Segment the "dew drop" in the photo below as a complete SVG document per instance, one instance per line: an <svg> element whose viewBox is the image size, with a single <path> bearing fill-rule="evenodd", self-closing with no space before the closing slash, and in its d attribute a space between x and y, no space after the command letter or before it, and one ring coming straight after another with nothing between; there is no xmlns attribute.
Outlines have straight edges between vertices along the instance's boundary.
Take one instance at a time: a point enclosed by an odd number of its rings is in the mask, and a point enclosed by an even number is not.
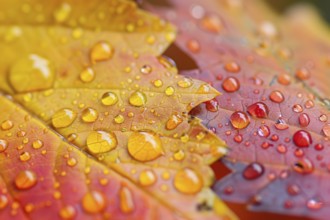
<svg viewBox="0 0 330 220"><path fill-rule="evenodd" d="M243 129L247 127L250 123L250 120L246 113L245 113L241 111L237 111L233 113L230 118L230 121L233 127L237 129Z"/></svg>
<svg viewBox="0 0 330 220"><path fill-rule="evenodd" d="M125 119L123 115L120 114L114 117L114 121L116 124L120 124L124 123Z"/></svg>
<svg viewBox="0 0 330 220"><path fill-rule="evenodd" d="M224 68L227 72L234 73L238 73L241 69L239 65L235 62L229 62L225 64Z"/></svg>
<svg viewBox="0 0 330 220"><path fill-rule="evenodd" d="M21 190L26 190L31 188L37 184L37 177L36 173L30 170L23 170L22 172L21 170L15 178L14 182L16 187Z"/></svg>
<svg viewBox="0 0 330 220"><path fill-rule="evenodd" d="M330 124L327 124L323 126L322 130L324 134L326 137L330 137Z"/></svg>
<svg viewBox="0 0 330 220"><path fill-rule="evenodd" d="M164 150L163 149L161 140L159 136L146 132L135 132L130 135L130 136L128 140L128 146L127 144L129 154L135 159L139 161L144 162L154 160L163 154L164 154Z"/></svg>
<svg viewBox="0 0 330 220"><path fill-rule="evenodd" d="M234 140L235 142L240 143L244 140L243 139L242 135L239 134L234 136Z"/></svg>
<svg viewBox="0 0 330 220"><path fill-rule="evenodd" d="M318 210L322 208L323 206L323 202L318 199L312 199L308 200L306 205L309 209L314 210Z"/></svg>
<svg viewBox="0 0 330 220"><path fill-rule="evenodd" d="M280 130L284 130L289 128L289 125L285 122L283 118L279 118L279 120L278 118L274 125L276 129Z"/></svg>
<svg viewBox="0 0 330 220"><path fill-rule="evenodd" d="M294 106L293 104L292 110L297 113L299 113L303 111L303 109L301 105L297 104L295 104Z"/></svg>
<svg viewBox="0 0 330 220"><path fill-rule="evenodd" d="M173 95L175 91L173 87L170 86L166 88L165 93L167 96L172 96Z"/></svg>
<svg viewBox="0 0 330 220"><path fill-rule="evenodd" d="M300 130L296 132L295 133L293 136L293 141L296 146L301 147L309 147L310 144L312 144L312 138L309 132L302 130Z"/></svg>
<svg viewBox="0 0 330 220"><path fill-rule="evenodd" d="M199 192L202 188L203 186L203 182L201 177L193 170L189 168L185 168L180 170L175 174L174 179L174 187L180 192L186 194L195 194Z"/></svg>
<svg viewBox="0 0 330 220"><path fill-rule="evenodd" d="M6 120L2 122L1 125L1 129L4 130L11 130L9 129L13 128L14 125L12 121L10 120Z"/></svg>
<svg viewBox="0 0 330 220"><path fill-rule="evenodd" d="M310 118L309 117L306 113L301 113L303 114L300 114L298 119L299 121L299 125L300 123L301 127L306 127L308 126L310 122Z"/></svg>
<svg viewBox="0 0 330 220"><path fill-rule="evenodd" d="M139 107L144 106L146 104L147 100L146 95L143 93L138 91L133 93L132 93L130 97L129 98L129 103L134 106Z"/></svg>
<svg viewBox="0 0 330 220"><path fill-rule="evenodd" d="M76 214L76 208L75 210L74 206L68 205L60 209L59 214L62 219L66 220L70 220L75 218Z"/></svg>
<svg viewBox="0 0 330 220"><path fill-rule="evenodd" d="M118 97L115 93L111 92L107 92L103 94L101 100L102 104L106 106L111 106L117 103L118 101Z"/></svg>
<svg viewBox="0 0 330 220"><path fill-rule="evenodd" d="M296 73L296 77L301 80L306 80L310 78L310 74L311 75L309 70L305 68L301 68L297 70Z"/></svg>
<svg viewBox="0 0 330 220"><path fill-rule="evenodd" d="M269 96L270 100L276 103L280 103L284 101L284 97L282 93L280 91L276 90L274 91L272 91Z"/></svg>
<svg viewBox="0 0 330 220"><path fill-rule="evenodd" d="M276 149L277 149L278 152L283 154L287 152L287 147L285 145L279 144L281 145L278 145Z"/></svg>
<svg viewBox="0 0 330 220"><path fill-rule="evenodd" d="M41 149L39 148L43 147L43 142L40 140L35 140L34 142L33 140L32 147L35 149Z"/></svg>
<svg viewBox="0 0 330 220"><path fill-rule="evenodd" d="M212 99L210 100L205 102L205 104L207 111L212 112L217 112L219 108L219 104L217 100L216 99Z"/></svg>
<svg viewBox="0 0 330 220"><path fill-rule="evenodd" d="M139 183L143 186L150 186L154 184L157 180L156 176L152 170L145 170L141 172L139 176Z"/></svg>
<svg viewBox="0 0 330 220"><path fill-rule="evenodd" d="M252 116L259 118L266 118L268 115L269 111L268 107L265 103L261 102L257 102L247 107L247 112Z"/></svg>
<svg viewBox="0 0 330 220"><path fill-rule="evenodd" d="M322 122L326 122L328 119L327 115L323 114L319 116L319 120Z"/></svg>
<svg viewBox="0 0 330 220"><path fill-rule="evenodd" d="M22 152L19 157L20 161L25 162L31 159L31 156L29 152Z"/></svg>
<svg viewBox="0 0 330 220"><path fill-rule="evenodd" d="M80 74L80 80L85 83L88 83L94 80L95 76L95 73L93 69L91 68L87 68L83 70Z"/></svg>
<svg viewBox="0 0 330 220"><path fill-rule="evenodd" d="M172 115L168 120L166 123L166 129L168 130L172 130L176 128L183 122L183 118L179 115Z"/></svg>
<svg viewBox="0 0 330 220"><path fill-rule="evenodd" d="M294 184L292 184L288 186L287 189L288 194L294 196L294 195L298 195L299 194L301 190L299 186Z"/></svg>
<svg viewBox="0 0 330 220"><path fill-rule="evenodd" d="M104 131L94 131L90 133L87 138L87 147L90 152L94 154L104 153L108 152L112 150L116 147L118 143L115 134Z"/></svg>
<svg viewBox="0 0 330 220"><path fill-rule="evenodd" d="M113 55L114 51L113 47L108 43L106 42L100 42L96 44L95 44L92 48L90 52L90 58L92 63L96 63L97 62L109 60Z"/></svg>
<svg viewBox="0 0 330 220"><path fill-rule="evenodd" d="M215 15L209 15L211 16L206 16L202 19L201 24L204 29L210 32L215 33L219 33L223 28L223 26L221 20Z"/></svg>
<svg viewBox="0 0 330 220"><path fill-rule="evenodd" d="M67 160L67 165L71 167L75 166L77 164L77 160L74 158L72 157Z"/></svg>
<svg viewBox="0 0 330 220"><path fill-rule="evenodd" d="M8 142L6 140L0 139L0 153L5 151L6 150L8 146Z"/></svg>
<svg viewBox="0 0 330 220"><path fill-rule="evenodd" d="M90 107L87 108L82 111L81 118L83 121L88 123L95 122L97 120L98 116L98 112L94 109Z"/></svg>
<svg viewBox="0 0 330 220"><path fill-rule="evenodd" d="M187 78L183 78L183 79L178 81L177 84L179 87L184 88L188 88L192 86L193 85L193 81L191 79Z"/></svg>
<svg viewBox="0 0 330 220"><path fill-rule="evenodd" d="M304 105L305 107L305 108L309 109L314 107L314 102L311 100L307 100Z"/></svg>
<svg viewBox="0 0 330 220"><path fill-rule="evenodd" d="M305 158L303 159L302 159L293 164L293 170L297 172L298 173L303 174L307 174L311 173L314 169L314 167L312 163L309 159Z"/></svg>
<svg viewBox="0 0 330 220"><path fill-rule="evenodd" d="M92 214L96 214L101 212L105 209L106 205L106 201L105 197L102 192L97 191L93 190L95 191L90 191L85 194L82 200L82 206L84 210L88 213Z"/></svg>
<svg viewBox="0 0 330 220"><path fill-rule="evenodd" d="M264 166L261 164L257 162L252 162L254 163L250 163L244 170L242 174L245 179L249 180L253 180L258 178L262 176L264 172Z"/></svg>
<svg viewBox="0 0 330 220"><path fill-rule="evenodd" d="M152 67L148 65L144 65L140 68L140 72L143 74L150 74L152 71Z"/></svg>
<svg viewBox="0 0 330 220"><path fill-rule="evenodd" d="M316 144L314 147L315 150L320 151L324 149L324 146L321 144Z"/></svg>
<svg viewBox="0 0 330 220"><path fill-rule="evenodd" d="M61 23L67 20L70 14L71 10L72 9L70 4L66 3L62 3L59 8L57 8L54 12L54 16L55 20L59 23Z"/></svg>
<svg viewBox="0 0 330 220"><path fill-rule="evenodd" d="M0 198L0 210L4 209L8 204L9 202L8 197L6 195L2 195L1 193Z"/></svg>
<svg viewBox="0 0 330 220"><path fill-rule="evenodd" d="M278 141L279 138L278 135L275 134L271 136L271 140L274 141Z"/></svg>
<svg viewBox="0 0 330 220"><path fill-rule="evenodd" d="M258 129L258 135L262 137L268 137L270 134L270 130L268 126L266 125L261 125Z"/></svg>
<svg viewBox="0 0 330 220"><path fill-rule="evenodd" d="M49 60L46 59L35 54L30 54L28 57L17 60L11 68L9 75L9 81L14 90L21 93L25 92L29 92L39 90L43 90L48 89L52 87L55 76L54 70L52 65Z"/></svg>
<svg viewBox="0 0 330 220"><path fill-rule="evenodd" d="M188 40L187 43L187 48L188 48L190 52L194 53L198 53L200 50L200 45L198 41L196 40Z"/></svg>
<svg viewBox="0 0 330 220"><path fill-rule="evenodd" d="M280 84L285 85L289 85L291 83L291 79L290 75L289 75L285 73L278 75L277 80Z"/></svg>
<svg viewBox="0 0 330 220"><path fill-rule="evenodd" d="M73 123L77 116L77 113L70 109L62 109L58 111L52 116L52 123L55 128L63 128L67 127Z"/></svg>
<svg viewBox="0 0 330 220"><path fill-rule="evenodd" d="M155 80L153 83L153 84L156 88L160 88L163 84L162 80L158 79L159 80Z"/></svg>
<svg viewBox="0 0 330 220"><path fill-rule="evenodd" d="M121 211L125 213L129 213L133 212L135 207L134 208L134 203L133 196L131 190L124 186L122 186L119 192L120 202L120 207Z"/></svg>
<svg viewBox="0 0 330 220"><path fill-rule="evenodd" d="M238 79L237 79L234 77L228 77L224 79L222 83L222 87L224 90L225 91L230 93L233 92L238 91L240 87L240 83L239 83Z"/></svg>
<svg viewBox="0 0 330 220"><path fill-rule="evenodd" d="M177 161L181 161L185 158L185 154L183 150L180 150L176 151L173 155L174 159Z"/></svg>
<svg viewBox="0 0 330 220"><path fill-rule="evenodd" d="M304 152L301 148L297 148L296 150L295 148L294 154L296 157L300 157L304 156Z"/></svg>

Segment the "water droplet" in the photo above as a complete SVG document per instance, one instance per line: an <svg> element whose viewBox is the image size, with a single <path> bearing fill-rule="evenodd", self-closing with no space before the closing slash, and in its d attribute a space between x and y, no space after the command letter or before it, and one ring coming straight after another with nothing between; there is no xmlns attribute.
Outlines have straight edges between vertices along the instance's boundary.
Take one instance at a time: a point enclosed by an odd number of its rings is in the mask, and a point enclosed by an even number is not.
<svg viewBox="0 0 330 220"><path fill-rule="evenodd" d="M198 53L200 50L200 45L198 41L196 40L188 40L187 43L187 47L190 51L190 52L194 53Z"/></svg>
<svg viewBox="0 0 330 220"><path fill-rule="evenodd" d="M311 100L307 100L304 105L305 107L305 108L309 109L314 107L314 102Z"/></svg>
<svg viewBox="0 0 330 220"><path fill-rule="evenodd" d="M52 123L55 128L63 128L67 127L73 123L77 116L77 113L70 109L62 109L58 111L52 116Z"/></svg>
<svg viewBox="0 0 330 220"><path fill-rule="evenodd" d="M114 117L114 122L118 124L120 124L124 123L125 119L123 115L120 114Z"/></svg>
<svg viewBox="0 0 330 220"><path fill-rule="evenodd" d="M293 164L293 170L301 174L307 174L311 173L314 169L314 167L312 163L309 159L305 158L303 159L302 159Z"/></svg>
<svg viewBox="0 0 330 220"><path fill-rule="evenodd" d="M71 167L75 166L77 164L77 160L74 158L72 157L67 160L67 165Z"/></svg>
<svg viewBox="0 0 330 220"><path fill-rule="evenodd" d="M128 146L127 144L129 154L135 159L139 161L144 162L154 160L163 154L164 154L164 151L162 145L161 139L157 135L146 132L135 132L130 135L130 136L128 140Z"/></svg>
<svg viewBox="0 0 330 220"><path fill-rule="evenodd" d="M107 92L103 94L101 100L102 104L106 106L111 106L117 103L118 102L118 98L116 94L112 92Z"/></svg>
<svg viewBox="0 0 330 220"><path fill-rule="evenodd" d="M122 186L119 192L120 202L120 207L121 211L125 213L129 213L133 212L135 207L134 208L134 203L133 196L131 190L124 186Z"/></svg>
<svg viewBox="0 0 330 220"><path fill-rule="evenodd" d="M327 124L323 126L322 130L324 134L326 137L330 137L330 124Z"/></svg>
<svg viewBox="0 0 330 220"><path fill-rule="evenodd" d="M87 138L87 147L90 152L94 154L105 153L112 150L116 147L118 143L115 134L104 131L94 131L90 133Z"/></svg>
<svg viewBox="0 0 330 220"><path fill-rule="evenodd" d="M305 113L301 113L303 114L300 114L298 119L299 121L299 125L300 123L301 127L305 127L309 125L310 121L310 120L309 116Z"/></svg>
<svg viewBox="0 0 330 220"><path fill-rule="evenodd" d="M278 75L277 80L280 84L285 85L289 85L291 83L291 79L290 75L289 75L285 73Z"/></svg>
<svg viewBox="0 0 330 220"><path fill-rule="evenodd" d="M240 86L239 80L234 77L228 77L226 78L225 78L222 84L222 87L225 91L230 93L239 90Z"/></svg>
<svg viewBox="0 0 330 220"><path fill-rule="evenodd" d="M143 93L138 91L133 93L132 93L129 99L129 103L134 106L139 107L144 106L146 104L147 100L146 95Z"/></svg>
<svg viewBox="0 0 330 220"><path fill-rule="evenodd" d="M268 107L265 103L261 102L257 102L247 107L247 112L252 116L259 118L266 118L268 115L269 111Z"/></svg>
<svg viewBox="0 0 330 220"><path fill-rule="evenodd" d="M144 74L150 74L152 71L152 67L148 65L143 65L140 70L141 73Z"/></svg>
<svg viewBox="0 0 330 220"><path fill-rule="evenodd" d="M264 36L269 38L273 38L277 37L279 33L278 32L278 31L276 27L272 22L268 21L264 21L259 25L258 32Z"/></svg>
<svg viewBox="0 0 330 220"><path fill-rule="evenodd" d="M244 140L243 139L242 135L239 134L234 136L234 140L235 142L240 143Z"/></svg>
<svg viewBox="0 0 330 220"><path fill-rule="evenodd" d="M175 152L173 156L176 161L181 161L185 158L185 154L183 150L179 150Z"/></svg>
<svg viewBox="0 0 330 220"><path fill-rule="evenodd" d="M167 96L172 96L173 95L175 91L173 87L170 86L166 88L165 93Z"/></svg>
<svg viewBox="0 0 330 220"><path fill-rule="evenodd" d="M156 79L153 83L156 88L160 88L163 84L162 80L158 79L157 81Z"/></svg>
<svg viewBox="0 0 330 220"><path fill-rule="evenodd" d="M319 120L322 122L326 122L328 119L327 115L323 114L319 116Z"/></svg>
<svg viewBox="0 0 330 220"><path fill-rule="evenodd" d="M316 150L320 151L324 149L324 146L321 144L317 144L314 146L315 150Z"/></svg>
<svg viewBox="0 0 330 220"><path fill-rule="evenodd" d="M264 172L264 166L261 164L257 162L252 162L254 163L250 163L244 170L242 174L245 179L249 180L253 180L258 178L262 176Z"/></svg>
<svg viewBox="0 0 330 220"><path fill-rule="evenodd" d="M192 14L190 15L196 19L202 19L200 18L204 17L205 11L203 7L199 5L194 5L191 9L190 13Z"/></svg>
<svg viewBox="0 0 330 220"><path fill-rule="evenodd" d="M6 140L0 139L0 153L5 151L6 150L8 146L8 142Z"/></svg>
<svg viewBox="0 0 330 220"><path fill-rule="evenodd" d="M279 120L278 118L274 125L276 129L280 130L284 130L289 128L289 125L285 122L283 118L279 118Z"/></svg>
<svg viewBox="0 0 330 220"><path fill-rule="evenodd" d="M309 201L308 199L306 206L310 209L314 210L318 210L322 208L323 206L323 202L321 200L317 199L310 199Z"/></svg>
<svg viewBox="0 0 330 220"><path fill-rule="evenodd" d="M183 118L179 115L172 115L168 120L166 124L166 129L168 130L172 130L176 128L183 122Z"/></svg>
<svg viewBox="0 0 330 220"><path fill-rule="evenodd" d="M271 136L271 140L273 141L277 141L279 139L278 135L275 134Z"/></svg>
<svg viewBox="0 0 330 220"><path fill-rule="evenodd" d="M305 68L301 68L297 70L296 73L296 77L301 80L306 80L310 78L310 74L311 75L309 70Z"/></svg>
<svg viewBox="0 0 330 220"><path fill-rule="evenodd" d="M84 196L82 200L82 206L85 211L92 214L96 214L101 212L105 209L106 205L106 200L104 195L102 192L96 191L95 190L93 191L87 192Z"/></svg>
<svg viewBox="0 0 330 220"><path fill-rule="evenodd" d="M29 92L39 90L43 90L47 89L52 88L55 75L52 64L46 59L35 54L30 54L29 56L18 60L13 65L10 70L9 77L9 81L14 90L21 93L25 92Z"/></svg>
<svg viewBox="0 0 330 220"><path fill-rule="evenodd" d="M40 140L36 140L32 143L32 147L35 149L38 149L42 147L43 147L43 142Z"/></svg>
<svg viewBox="0 0 330 220"><path fill-rule="evenodd" d="M301 191L299 186L294 184L292 184L288 186L287 189L288 194L294 196L294 195L298 195L300 192Z"/></svg>
<svg viewBox="0 0 330 220"><path fill-rule="evenodd" d="M109 43L105 42L100 42L96 44L95 44L91 50L90 54L90 58L93 64L94 63L102 61L105 61L109 59L113 56L114 50L112 46Z"/></svg>
<svg viewBox="0 0 330 220"><path fill-rule="evenodd" d="M294 154L296 157L300 157L304 156L304 152L301 148L297 148L296 150L295 148Z"/></svg>
<svg viewBox="0 0 330 220"><path fill-rule="evenodd" d="M287 147L284 145L281 144L277 146L277 150L278 152L283 154L287 152Z"/></svg>
<svg viewBox="0 0 330 220"><path fill-rule="evenodd" d="M97 120L98 116L98 112L94 109L90 107L87 108L82 111L81 119L85 122L89 123L94 122Z"/></svg>
<svg viewBox="0 0 330 220"><path fill-rule="evenodd" d="M139 183L143 186L150 186L154 184L157 180L157 178L153 171L151 170L145 170L141 172L139 176Z"/></svg>
<svg viewBox="0 0 330 220"><path fill-rule="evenodd" d="M219 104L217 100L216 99L212 99L210 100L205 102L205 104L207 111L212 112L217 112L219 108Z"/></svg>
<svg viewBox="0 0 330 220"><path fill-rule="evenodd" d="M187 88L192 86L193 82L191 79L187 78L182 78L184 79L179 80L177 83L178 86L182 88Z"/></svg>
<svg viewBox="0 0 330 220"><path fill-rule="evenodd" d="M300 130L296 132L295 133L293 136L293 142L294 142L296 146L301 147L309 147L309 146L312 142L312 138L309 132L302 130Z"/></svg>
<svg viewBox="0 0 330 220"><path fill-rule="evenodd" d="M74 206L68 205L60 209L59 214L62 219L69 220L74 219L76 215L76 208L75 210Z"/></svg>
<svg viewBox="0 0 330 220"><path fill-rule="evenodd" d="M239 65L235 62L229 62L225 64L224 68L227 72L234 73L238 73L241 69Z"/></svg>
<svg viewBox="0 0 330 220"><path fill-rule="evenodd" d="M303 109L301 105L297 104L295 104L294 106L293 104L292 110L297 113L299 113L303 111Z"/></svg>
<svg viewBox="0 0 330 220"><path fill-rule="evenodd" d="M71 10L71 5L67 3L66 4L65 2L61 4L59 8L57 8L54 12L54 17L57 22L60 23L64 22L69 17Z"/></svg>
<svg viewBox="0 0 330 220"><path fill-rule="evenodd" d="M246 113L245 113L241 111L237 111L233 113L230 118L230 121L233 127L237 129L241 129L245 128L250 124L250 120Z"/></svg>
<svg viewBox="0 0 330 220"><path fill-rule="evenodd" d="M94 80L95 76L95 74L93 69L89 67L89 68L84 69L80 74L80 80L85 83L88 83Z"/></svg>
<svg viewBox="0 0 330 220"><path fill-rule="evenodd" d="M4 130L11 130L9 129L13 128L14 125L12 121L10 120L6 120L2 122L1 125L1 129Z"/></svg>
<svg viewBox="0 0 330 220"><path fill-rule="evenodd" d="M15 178L14 182L16 187L21 190L26 190L31 188L37 184L37 177L36 173L30 170L23 170L22 172L21 170Z"/></svg>
<svg viewBox="0 0 330 220"><path fill-rule="evenodd" d="M29 152L22 152L19 157L19 158L22 162L26 162L26 161L30 160L31 156Z"/></svg>
<svg viewBox="0 0 330 220"><path fill-rule="evenodd" d="M262 137L268 137L270 134L270 130L268 126L266 125L261 125L258 129L258 135Z"/></svg>
<svg viewBox="0 0 330 220"><path fill-rule="evenodd" d="M208 15L203 18L201 22L202 27L206 30L213 33L219 33L223 28L222 22L221 22L220 18L215 15Z"/></svg>
<svg viewBox="0 0 330 220"><path fill-rule="evenodd" d="M186 194L195 194L199 192L202 188L203 186L203 182L201 177L193 170L189 168L185 168L180 170L175 174L174 179L174 187L180 192Z"/></svg>
<svg viewBox="0 0 330 220"><path fill-rule="evenodd" d="M9 201L7 196L5 195L0 195L0 210L4 209L8 204Z"/></svg>
<svg viewBox="0 0 330 220"><path fill-rule="evenodd" d="M270 100L276 103L280 103L284 101L284 97L282 93L280 91L276 90L274 91L272 91L269 96Z"/></svg>

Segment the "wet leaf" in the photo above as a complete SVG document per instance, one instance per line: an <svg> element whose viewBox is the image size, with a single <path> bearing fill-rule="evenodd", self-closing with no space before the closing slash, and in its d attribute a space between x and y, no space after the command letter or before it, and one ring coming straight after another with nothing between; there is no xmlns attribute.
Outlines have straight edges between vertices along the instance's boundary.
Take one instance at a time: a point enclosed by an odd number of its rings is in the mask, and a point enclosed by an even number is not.
<svg viewBox="0 0 330 220"><path fill-rule="evenodd" d="M84 5L77 1L52 1L46 4L41 1L31 0L23 3L19 1L0 1L5 11L0 12L0 48L4 55L0 67L0 90L20 105L15 105L3 97L1 146L0 151L5 163L2 167L4 188L10 188L9 183L14 182L18 191L33 189L38 191L26 191L24 197L14 195L5 189L6 198L17 201L13 206L6 202L7 212L0 213L7 216L12 214L30 216L47 216L56 212L60 219L87 218L94 214L96 218L141 218L195 218L235 218L209 188L214 179L213 172L208 165L226 153L224 143L203 127L198 119L189 120L188 113L195 106L220 94L205 82L178 75L176 67L172 60L160 55L175 38L175 30L171 25L137 8L134 3L120 0L106 1L94 1ZM54 192L43 194L38 192L54 184ZM17 163L22 164L13 173L8 169ZM21 107L26 109L43 123L31 118ZM31 195L40 195L40 202ZM43 187L39 182L50 181ZM64 141L57 135L55 131L64 137ZM50 179L59 177L61 181ZM75 193L74 198L69 192Z"/></svg>
<svg viewBox="0 0 330 220"><path fill-rule="evenodd" d="M329 174L329 121L330 113L327 99L329 95L328 85L329 79L326 58L329 53L329 41L325 38L327 30L318 31L321 24L316 22L315 17L308 17L314 23L302 22L297 17L307 14L296 11L283 18L276 15L260 2L248 3L241 1L169 1L169 7L163 7L152 5L146 6L178 26L177 46L191 57L199 69L182 71L183 75L201 79L208 82L224 95L204 103L191 111L192 114L202 119L204 124L219 137L226 141L231 150L223 162L234 171L215 185L215 191L226 200L253 204L252 209L308 216L322 219L329 214L329 196L325 193L330 189L327 185ZM292 188L299 188L299 192L292 194Z"/></svg>

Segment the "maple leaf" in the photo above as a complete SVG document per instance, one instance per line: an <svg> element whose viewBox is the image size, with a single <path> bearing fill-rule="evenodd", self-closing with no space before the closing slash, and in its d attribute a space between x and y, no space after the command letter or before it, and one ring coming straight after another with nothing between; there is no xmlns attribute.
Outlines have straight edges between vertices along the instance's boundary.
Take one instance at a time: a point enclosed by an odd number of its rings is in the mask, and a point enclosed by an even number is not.
<svg viewBox="0 0 330 220"><path fill-rule="evenodd" d="M234 172L218 182L214 187L216 192L225 200L240 202L252 202L252 209L323 218L329 215L329 187L327 183L330 177L328 167L329 132L328 83L328 57L330 49L329 40L324 38L327 29L322 32L314 31L322 25L313 17L313 23L302 22L296 17L307 14L297 10L287 17L280 18L259 1L251 3L240 1L167 1L169 7L150 5L146 7L178 26L177 46L192 57L198 67L196 70L182 71L183 75L194 77L207 81L222 93L223 95L205 103L192 110L192 114L202 119L204 124L227 143L231 150L223 161Z"/></svg>
<svg viewBox="0 0 330 220"><path fill-rule="evenodd" d="M87 214L96 214L104 218L114 217L122 218L126 214L130 214L132 218L161 216L165 218L226 218L235 219L233 215L209 188L213 181L213 171L207 166L225 153L224 144L195 120L189 121L188 112L197 105L218 95L217 91L204 82L178 75L176 67L170 59L160 56L174 38L175 32L172 26L152 15L139 10L134 3L122 0L102 1L91 1L83 5L78 1L52 1L45 4L39 0L31 0L23 3L19 1L0 1L4 9L11 9L0 12L0 47L4 55L0 67L0 89L6 94L63 136L73 145L66 144L56 134L34 119L29 122L31 116L4 98L4 102L1 141L4 159L3 188L10 188L10 195L3 195L3 207L8 211L1 214L8 216L10 212L14 215L48 216L58 212L63 219L78 215L88 219ZM53 177L53 172L60 177L75 176L70 181L62 179L67 187L57 191L58 183L55 179L35 191L23 191L18 187L14 188L8 184L14 179L19 182L27 180L31 187L37 183L36 177L40 183ZM11 158L21 159L20 167L10 174L8 169L14 162L8 159L9 152L13 151ZM39 190L47 188L47 194L39 196ZM54 185L54 192L48 192L49 185ZM24 213L20 208L18 202L24 205ZM33 200L32 195L38 195L38 201ZM50 199L57 199L54 207ZM17 150L12 147L21 142ZM104 177L110 173L111 181ZM90 177L84 183L85 174ZM50 160L43 158L49 154ZM119 190L109 192L114 187ZM76 195L71 198L68 192ZM95 169L89 168L89 162ZM23 123L24 114L27 121ZM160 212L150 211L154 208Z"/></svg>

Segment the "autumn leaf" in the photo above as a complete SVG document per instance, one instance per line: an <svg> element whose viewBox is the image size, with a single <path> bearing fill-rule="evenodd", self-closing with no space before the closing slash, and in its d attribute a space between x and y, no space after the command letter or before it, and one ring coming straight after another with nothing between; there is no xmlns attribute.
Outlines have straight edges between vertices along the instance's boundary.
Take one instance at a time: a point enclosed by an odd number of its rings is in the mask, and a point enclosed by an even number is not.
<svg viewBox="0 0 330 220"><path fill-rule="evenodd" d="M191 57L199 69L182 71L183 75L201 79L208 82L223 94L193 109L191 113L202 119L205 125L230 146L230 151L223 162L234 172L220 181L214 187L221 198L231 201L250 203L253 210L268 211L322 218L329 215L329 174L329 120L330 115L328 101L329 94L328 57L330 50L329 40L323 37L329 32L326 28L317 28L323 25L313 16L301 19L297 16L307 15L298 10L283 18L276 15L261 2L248 3L244 1L192 1L168 1L167 7L152 5L146 6L152 11L158 13L178 27L178 36L175 42L177 46ZM315 23L307 23L310 19ZM320 29L324 32L315 31Z"/></svg>
<svg viewBox="0 0 330 220"><path fill-rule="evenodd" d="M4 55L0 67L0 90L42 121L31 119L31 115L3 97L2 143L4 163L2 176L4 189L3 202L4 215L24 215L28 218L58 214L63 218L92 218L89 214L96 214L95 218L125 218L171 218L223 218L235 219L235 217L209 188L215 178L209 165L225 153L224 143L203 127L198 119L189 120L188 112L197 105L220 94L205 82L178 75L176 66L170 59L160 55L176 37L172 26L156 17L137 8L133 2L119 0L105 1L92 1L84 5L77 1L51 1L46 4L38 0L23 2L19 1L1 1L2 7L9 9L0 13L0 48ZM9 185L18 178L27 179L36 192ZM61 182L52 179L47 185L36 184L58 176L63 178L65 188L59 190ZM54 191L44 195L40 191L49 187ZM16 167L16 163L21 164L12 173L8 167ZM74 178L66 181L64 177L73 175ZM53 132L63 135L65 142ZM34 200L32 195L37 195L38 200ZM118 189L107 193L114 187ZM110 181L105 175L112 176Z"/></svg>

